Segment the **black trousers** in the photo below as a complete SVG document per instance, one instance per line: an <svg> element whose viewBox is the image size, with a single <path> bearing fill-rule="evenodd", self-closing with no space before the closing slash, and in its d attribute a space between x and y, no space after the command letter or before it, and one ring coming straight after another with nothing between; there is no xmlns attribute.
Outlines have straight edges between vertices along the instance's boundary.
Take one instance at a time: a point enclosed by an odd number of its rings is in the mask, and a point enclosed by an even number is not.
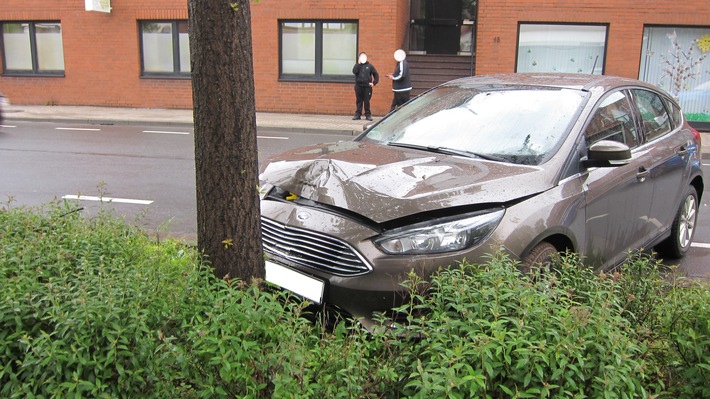
<svg viewBox="0 0 710 399"><path fill-rule="evenodd" d="M355 85L356 103L356 107L355 116L359 116L363 115L363 105L364 107L364 116L371 116L370 104L370 100L372 95L372 86L361 86Z"/></svg>
<svg viewBox="0 0 710 399"><path fill-rule="evenodd" d="M393 100L392 102L390 111L393 111L398 108L402 105L409 101L410 97L410 90L406 90L408 91L393 92L394 94Z"/></svg>

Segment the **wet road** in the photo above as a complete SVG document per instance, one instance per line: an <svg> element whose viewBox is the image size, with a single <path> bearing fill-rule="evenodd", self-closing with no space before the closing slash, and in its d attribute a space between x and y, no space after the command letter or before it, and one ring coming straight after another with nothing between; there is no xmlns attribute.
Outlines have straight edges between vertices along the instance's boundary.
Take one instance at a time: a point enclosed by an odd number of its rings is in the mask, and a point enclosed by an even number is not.
<svg viewBox="0 0 710 399"><path fill-rule="evenodd" d="M99 198L112 198L111 210L160 237L171 236L194 240L196 228L194 153L194 136L190 128L107 125L64 125L52 122L18 122L0 126L0 204L36 206L64 197L80 197L86 213L97 212L100 206ZM707 188L702 199L694 244L686 258L677 263L682 271L690 276L703 276L710 279L710 213ZM340 134L258 131L258 148L260 161L271 155L304 145L341 140L348 140L352 137ZM710 160L705 160L705 176L710 180Z"/></svg>

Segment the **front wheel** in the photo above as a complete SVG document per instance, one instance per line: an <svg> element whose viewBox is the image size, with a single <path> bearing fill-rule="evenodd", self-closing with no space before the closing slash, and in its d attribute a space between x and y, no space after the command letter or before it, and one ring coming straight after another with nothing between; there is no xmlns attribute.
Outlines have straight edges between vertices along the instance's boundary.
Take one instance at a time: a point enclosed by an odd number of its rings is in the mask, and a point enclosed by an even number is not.
<svg viewBox="0 0 710 399"><path fill-rule="evenodd" d="M671 236L661 243L657 249L659 253L668 257L675 258L679 258L683 257L690 247L694 235L698 208L698 196L695 188L691 185L686 192L674 219L671 228Z"/></svg>
<svg viewBox="0 0 710 399"><path fill-rule="evenodd" d="M549 270L550 268L553 257L557 255L558 251L556 247L548 242L543 241L535 246L521 261L521 271L524 273L530 273L535 268Z"/></svg>

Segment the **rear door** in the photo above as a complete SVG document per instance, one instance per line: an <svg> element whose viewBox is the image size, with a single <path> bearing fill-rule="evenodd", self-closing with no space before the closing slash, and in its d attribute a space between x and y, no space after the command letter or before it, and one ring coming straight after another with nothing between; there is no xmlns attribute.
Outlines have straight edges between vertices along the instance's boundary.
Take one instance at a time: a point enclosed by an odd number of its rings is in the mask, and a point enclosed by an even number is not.
<svg viewBox="0 0 710 399"><path fill-rule="evenodd" d="M683 129L677 112L673 112L672 105L662 99L657 93L643 89L633 89L632 97L639 114L646 148L652 156L652 163L649 177L654 186L651 212L649 216L650 220L655 226L659 235L670 227L679 205L681 198L689 183L688 178L691 166L690 161L690 148L693 144L692 135Z"/></svg>

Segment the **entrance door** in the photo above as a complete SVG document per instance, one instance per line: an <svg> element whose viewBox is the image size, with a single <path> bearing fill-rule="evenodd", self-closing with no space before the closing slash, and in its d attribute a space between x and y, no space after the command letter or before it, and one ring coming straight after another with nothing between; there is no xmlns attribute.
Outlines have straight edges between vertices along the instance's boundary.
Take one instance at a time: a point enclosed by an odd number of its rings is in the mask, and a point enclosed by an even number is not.
<svg viewBox="0 0 710 399"><path fill-rule="evenodd" d="M428 54L457 54L459 49L461 29L460 28L462 0L429 0L427 6L427 13L425 33L425 49Z"/></svg>
<svg viewBox="0 0 710 399"><path fill-rule="evenodd" d="M472 0L411 0L411 20L410 51L417 51L429 54L454 54L471 52L471 45L476 2Z"/></svg>

